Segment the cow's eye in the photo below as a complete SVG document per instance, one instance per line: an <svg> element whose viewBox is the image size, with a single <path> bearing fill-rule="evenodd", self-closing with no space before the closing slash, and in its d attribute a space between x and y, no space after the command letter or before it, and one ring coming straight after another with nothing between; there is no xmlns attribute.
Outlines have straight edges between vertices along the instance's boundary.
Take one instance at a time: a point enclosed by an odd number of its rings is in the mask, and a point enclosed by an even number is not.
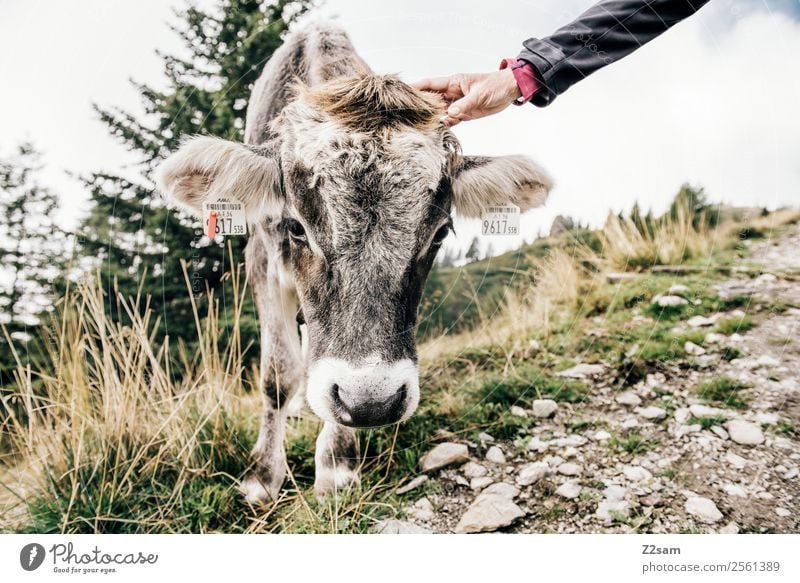
<svg viewBox="0 0 800 583"><path fill-rule="evenodd" d="M433 238L432 243L433 246L441 246L441 245L448 235L451 229L449 224L443 226L438 229Z"/></svg>
<svg viewBox="0 0 800 583"><path fill-rule="evenodd" d="M299 221L289 218L283 219L283 229L289 236L289 237L298 242L306 242L307 239L305 231L302 225Z"/></svg>

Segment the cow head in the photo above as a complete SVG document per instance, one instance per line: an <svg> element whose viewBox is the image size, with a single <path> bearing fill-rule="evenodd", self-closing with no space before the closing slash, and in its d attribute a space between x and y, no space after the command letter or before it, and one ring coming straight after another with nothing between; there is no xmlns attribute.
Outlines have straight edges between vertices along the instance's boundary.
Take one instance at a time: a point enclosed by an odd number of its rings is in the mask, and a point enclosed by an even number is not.
<svg viewBox="0 0 800 583"><path fill-rule="evenodd" d="M538 165L525 156L462 157L455 137L440 121L442 106L433 96L416 91L393 76L362 75L311 88L299 87L297 95L272 124L272 139L257 148L204 136L191 139L161 166L158 183L167 196L197 212L206 198L224 193L244 203L249 221L276 221L288 245L290 262L309 338L308 404L323 419L354 427L384 425L410 417L419 401L415 327L418 304L435 256L452 227L451 211L467 217L479 217L486 206L513 202L524 211L544 203L552 181Z"/></svg>

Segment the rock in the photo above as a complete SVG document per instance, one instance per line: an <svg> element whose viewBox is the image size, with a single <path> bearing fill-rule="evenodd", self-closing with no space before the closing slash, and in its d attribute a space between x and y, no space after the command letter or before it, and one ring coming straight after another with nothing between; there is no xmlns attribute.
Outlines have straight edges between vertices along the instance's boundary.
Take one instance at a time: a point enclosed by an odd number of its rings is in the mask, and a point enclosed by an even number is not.
<svg viewBox="0 0 800 583"><path fill-rule="evenodd" d="M674 307L686 305L688 304L688 301L684 298L677 295L658 295L653 298L652 303L657 305L660 307Z"/></svg>
<svg viewBox="0 0 800 583"><path fill-rule="evenodd" d="M705 354L706 352L704 348L690 341L686 341L684 344L684 349L687 354L693 356L700 356Z"/></svg>
<svg viewBox="0 0 800 583"><path fill-rule="evenodd" d="M766 354L759 356L756 360L756 364L760 367L774 368L775 367L780 366L780 361L772 356Z"/></svg>
<svg viewBox="0 0 800 583"><path fill-rule="evenodd" d="M710 430L721 439L725 440L729 439L729 435L725 429L718 425L713 425Z"/></svg>
<svg viewBox="0 0 800 583"><path fill-rule="evenodd" d="M558 466L557 471L560 474L568 476L576 476L581 474L582 470L581 466L575 463L570 462L566 462Z"/></svg>
<svg viewBox="0 0 800 583"><path fill-rule="evenodd" d="M732 521L727 524L721 528L717 531L721 534L738 534L739 530L738 524Z"/></svg>
<svg viewBox="0 0 800 583"><path fill-rule="evenodd" d="M644 467L638 466L625 466L622 471L626 478L631 481L635 481L635 482L648 480L652 478L652 473Z"/></svg>
<svg viewBox="0 0 800 583"><path fill-rule="evenodd" d="M623 392L615 397L615 401L620 404L627 406L635 407L640 405L642 401L639 396L632 392Z"/></svg>
<svg viewBox="0 0 800 583"><path fill-rule="evenodd" d="M532 409L534 417L541 418L546 418L552 416L558 410L558 405L554 400L548 399L538 399L534 400Z"/></svg>
<svg viewBox="0 0 800 583"><path fill-rule="evenodd" d="M655 406L651 406L649 407L641 408L637 408L636 411L639 415L647 419L651 420L655 420L662 419L666 417L666 410L662 408Z"/></svg>
<svg viewBox="0 0 800 583"><path fill-rule="evenodd" d="M630 513L630 503L624 500L613 501L603 500L598 505L595 516L607 524L611 524L615 520L628 517Z"/></svg>
<svg viewBox="0 0 800 583"><path fill-rule="evenodd" d="M728 494L736 497L747 498L748 495L746 490L742 486L730 483L726 483L721 488Z"/></svg>
<svg viewBox="0 0 800 583"><path fill-rule="evenodd" d="M397 489L396 493L400 495L410 492L424 483L430 478L427 475L423 474L414 478L409 482L405 485Z"/></svg>
<svg viewBox="0 0 800 583"><path fill-rule="evenodd" d="M490 532L509 525L526 514L512 500L518 493L517 487L504 483L496 483L488 487L479 494L461 518L455 529L455 533L467 533Z"/></svg>
<svg viewBox="0 0 800 583"><path fill-rule="evenodd" d="M512 405L509 410L511 415L524 418L528 416L528 412L521 407L516 405Z"/></svg>
<svg viewBox="0 0 800 583"><path fill-rule="evenodd" d="M604 492L603 490L605 499L610 502L617 502L624 499L628 492L628 489L619 485L614 484L607 486Z"/></svg>
<svg viewBox="0 0 800 583"><path fill-rule="evenodd" d="M595 377L603 374L605 370L604 364L593 364L581 363L556 374L556 376L568 378L582 379L584 378Z"/></svg>
<svg viewBox="0 0 800 583"><path fill-rule="evenodd" d="M718 344L724 342L727 338L722 334L710 332L704 338L704 344Z"/></svg>
<svg viewBox="0 0 800 583"><path fill-rule="evenodd" d="M542 452L546 451L549 446L549 442L542 441L539 436L534 436L529 442L527 446L528 449L533 451Z"/></svg>
<svg viewBox="0 0 800 583"><path fill-rule="evenodd" d="M596 441L604 441L608 440L612 437L610 433L604 430L599 430L591 437Z"/></svg>
<svg viewBox="0 0 800 583"><path fill-rule="evenodd" d="M764 442L764 436L760 427L750 422L738 419L734 419L727 422L725 426L729 434L732 441L744 445L758 445Z"/></svg>
<svg viewBox="0 0 800 583"><path fill-rule="evenodd" d="M611 284L619 283L625 281L636 279L639 275L635 273L623 272L609 272L605 274L607 282Z"/></svg>
<svg viewBox="0 0 800 583"><path fill-rule="evenodd" d="M680 284L673 284L669 289L667 294L672 295L684 296L688 294L690 290L687 286Z"/></svg>
<svg viewBox="0 0 800 583"><path fill-rule="evenodd" d="M699 418L704 418L727 417L727 413L724 410L700 404L694 404L689 407L690 414Z"/></svg>
<svg viewBox="0 0 800 583"><path fill-rule="evenodd" d="M685 511L690 514L709 524L715 523L722 519L723 515L718 509L714 502L707 498L701 497L689 497L685 504Z"/></svg>
<svg viewBox="0 0 800 583"><path fill-rule="evenodd" d="M555 494L564 498L569 499L573 499L579 496L582 489L580 485L575 481L568 481L559 486L555 491Z"/></svg>
<svg viewBox="0 0 800 583"><path fill-rule="evenodd" d="M674 417L677 423L682 424L686 422L690 418L691 414L689 408L677 408L674 413Z"/></svg>
<svg viewBox="0 0 800 583"><path fill-rule="evenodd" d="M481 465L471 461L464 464L461 469L464 475L468 478L474 478L481 477L485 476L488 472L487 468Z"/></svg>
<svg viewBox="0 0 800 583"><path fill-rule="evenodd" d="M494 482L493 478L487 477L479 477L473 478L470 482L470 488L473 490L481 490L485 488Z"/></svg>
<svg viewBox="0 0 800 583"><path fill-rule="evenodd" d="M639 426L639 420L635 417L629 417L622 421L621 427L624 429L631 429Z"/></svg>
<svg viewBox="0 0 800 583"><path fill-rule="evenodd" d="M494 437L487 433L483 432L482 432L477 435L482 444L483 443L492 443L495 441Z"/></svg>
<svg viewBox="0 0 800 583"><path fill-rule="evenodd" d="M759 412L754 417L754 421L759 424L769 425L773 425L778 424L780 419L778 414L773 413Z"/></svg>
<svg viewBox="0 0 800 583"><path fill-rule="evenodd" d="M690 425L682 425L677 428L675 432L676 437L682 437L691 433L701 432L703 426L699 424L692 424Z"/></svg>
<svg viewBox="0 0 800 583"><path fill-rule="evenodd" d="M411 522L394 519L389 519L378 522L370 531L375 534L430 534L433 532L430 529L417 525Z"/></svg>
<svg viewBox="0 0 800 583"><path fill-rule="evenodd" d="M576 434L572 434L565 437L559 438L552 440L551 444L556 447L578 447L583 445L587 443L587 439L582 436Z"/></svg>
<svg viewBox="0 0 800 583"><path fill-rule="evenodd" d="M422 498L418 500L411 506L407 508L407 512L416 519L422 521L430 521L435 515L433 505L427 498Z"/></svg>
<svg viewBox="0 0 800 583"><path fill-rule="evenodd" d="M784 480L790 480L796 477L800 474L800 469L799 471L797 467L792 467L787 470L782 476Z"/></svg>
<svg viewBox="0 0 800 583"><path fill-rule="evenodd" d="M548 464L543 462L533 462L520 469L516 481L517 485L525 486L530 485L535 483L548 474L550 470Z"/></svg>
<svg viewBox="0 0 800 583"><path fill-rule="evenodd" d="M763 273L754 280L754 284L759 285L765 285L773 283L777 281L777 277L773 274L769 273Z"/></svg>
<svg viewBox="0 0 800 583"><path fill-rule="evenodd" d="M486 453L485 458L487 461L498 464L502 464L506 463L506 459L501 449L497 446L492 446Z"/></svg>
<svg viewBox="0 0 800 583"><path fill-rule="evenodd" d="M749 462L744 458L734 453L729 451L725 456L726 461L732 465L737 469L744 469Z"/></svg>
<svg viewBox="0 0 800 583"><path fill-rule="evenodd" d="M775 512L778 516L783 518L791 516L791 511L787 509L782 507L775 508Z"/></svg>
<svg viewBox="0 0 800 583"><path fill-rule="evenodd" d="M714 325L717 319L712 317L706 317L699 315L691 317L687 321L687 325L692 328L707 327Z"/></svg>
<svg viewBox="0 0 800 583"><path fill-rule="evenodd" d="M445 442L437 445L422 458L421 465L423 471L428 472L432 471L454 464L462 463L469 460L468 445L449 442Z"/></svg>

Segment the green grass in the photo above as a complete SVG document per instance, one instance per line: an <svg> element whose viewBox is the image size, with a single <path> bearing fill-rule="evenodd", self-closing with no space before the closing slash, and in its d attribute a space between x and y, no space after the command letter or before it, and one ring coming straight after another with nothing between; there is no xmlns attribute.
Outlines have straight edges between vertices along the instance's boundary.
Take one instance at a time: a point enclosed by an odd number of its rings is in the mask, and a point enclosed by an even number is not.
<svg viewBox="0 0 800 583"><path fill-rule="evenodd" d="M699 424L704 430L708 430L715 426L723 426L727 419L723 416L699 417L692 416L688 419L687 424L692 425Z"/></svg>
<svg viewBox="0 0 800 583"><path fill-rule="evenodd" d="M632 454L640 454L655 448L658 444L658 440L654 438L646 438L639 433L634 431L623 437L615 435L607 441L607 447L613 451L623 451Z"/></svg>
<svg viewBox="0 0 800 583"><path fill-rule="evenodd" d="M715 331L720 334L729 335L736 333L743 333L753 328L757 325L755 320L749 316L744 316L742 317L730 317L719 320L715 325Z"/></svg>
<svg viewBox="0 0 800 583"><path fill-rule="evenodd" d="M708 403L738 409L745 409L748 405L749 399L741 394L741 391L748 388L748 385L726 376L722 376L715 379L701 383L694 388L699 397Z"/></svg>

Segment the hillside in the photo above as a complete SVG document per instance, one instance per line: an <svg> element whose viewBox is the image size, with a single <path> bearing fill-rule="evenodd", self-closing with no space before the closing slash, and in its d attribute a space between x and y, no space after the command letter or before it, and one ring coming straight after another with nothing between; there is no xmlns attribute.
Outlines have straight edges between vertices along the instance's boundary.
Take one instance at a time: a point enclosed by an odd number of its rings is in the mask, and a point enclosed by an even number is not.
<svg viewBox="0 0 800 583"><path fill-rule="evenodd" d="M62 301L62 314L48 329L49 365L41 371L17 371L22 388L4 404L14 413L4 423L0 530L32 532L361 532L371 531L652 532L795 532L800 518L798 468L800 464L800 348L796 332L800 317L800 212L734 213L719 217L681 207L675 213L647 221L613 216L603 230L566 233L504 256L435 274L420 345L423 399L417 415L400 426L361 432L362 487L320 503L313 498L313 442L321 423L308 412L289 422L290 477L278 502L262 509L246 506L236 489L256 434L260 397L249 389L256 372L242 363L235 326L229 347L219 351L220 315L215 311L198 321L199 352L183 355L183 370L173 374L163 346L152 345L153 314L133 315L131 327L107 322L97 286L89 281ZM240 271L229 276L234 307L244 305Z"/></svg>

